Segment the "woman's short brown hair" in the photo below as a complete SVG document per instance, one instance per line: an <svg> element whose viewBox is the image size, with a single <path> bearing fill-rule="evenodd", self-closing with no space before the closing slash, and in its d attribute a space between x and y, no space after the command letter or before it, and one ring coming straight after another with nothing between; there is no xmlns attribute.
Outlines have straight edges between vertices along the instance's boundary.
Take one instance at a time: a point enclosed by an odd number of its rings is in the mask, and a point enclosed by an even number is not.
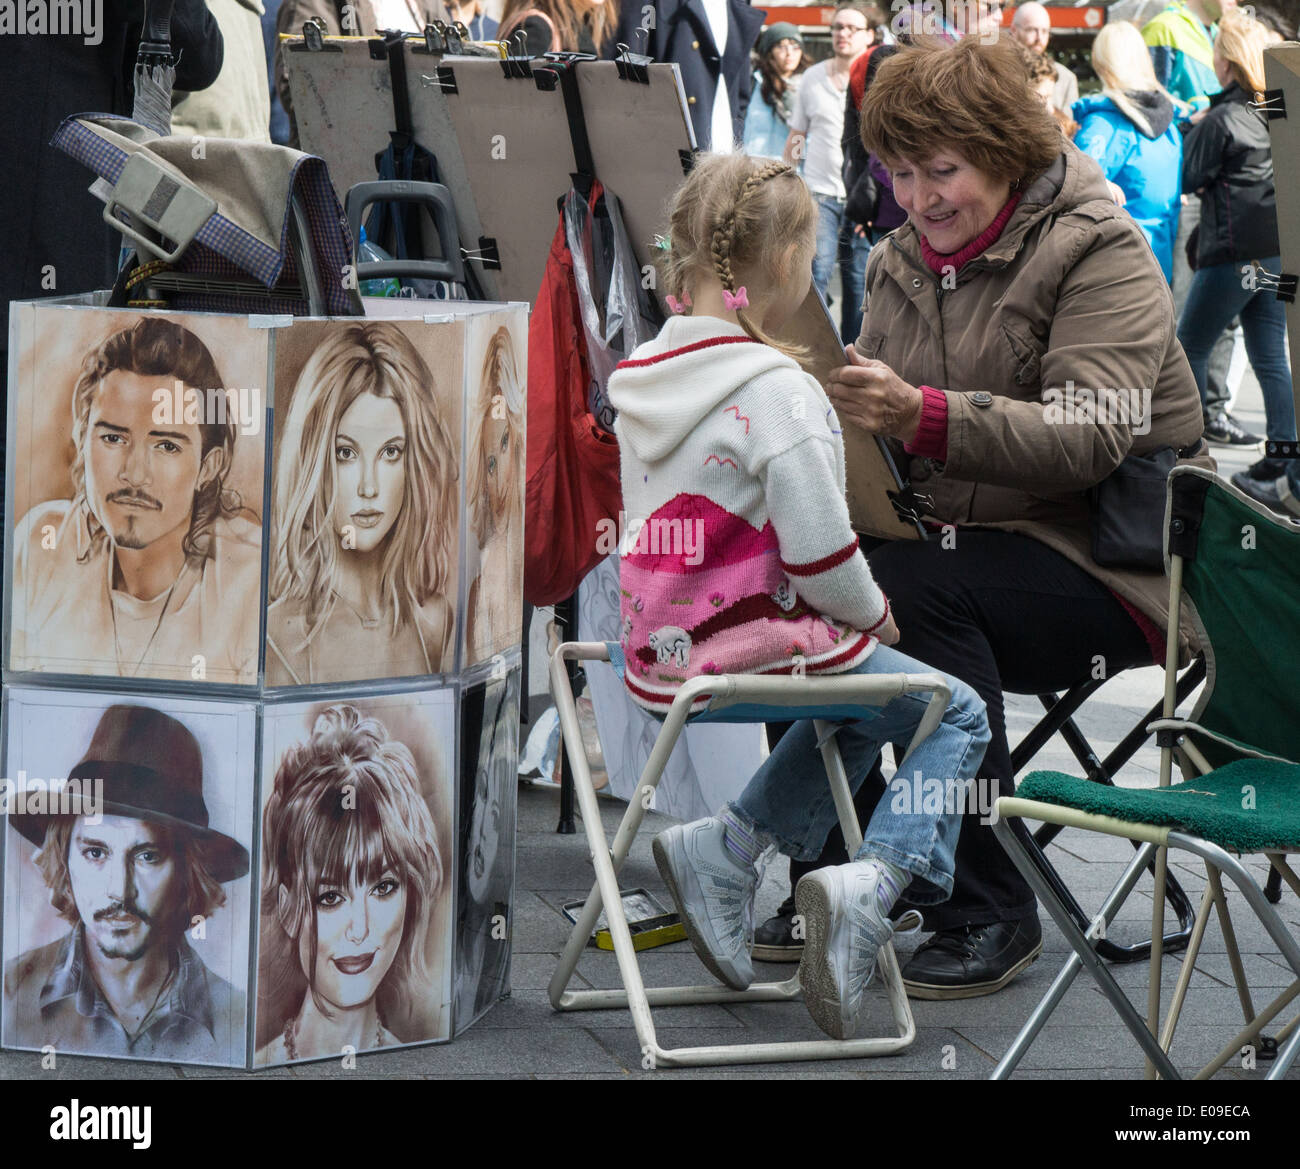
<svg viewBox="0 0 1300 1169"><path fill-rule="evenodd" d="M925 161L943 150L953 150L979 169L999 179L1022 183L1042 173L1061 152L1060 131L1042 104L1027 100L1028 72L1015 47L1004 42L986 46L970 36L951 46L921 41L903 48L883 64L863 100L860 129L863 144L887 165Z"/></svg>

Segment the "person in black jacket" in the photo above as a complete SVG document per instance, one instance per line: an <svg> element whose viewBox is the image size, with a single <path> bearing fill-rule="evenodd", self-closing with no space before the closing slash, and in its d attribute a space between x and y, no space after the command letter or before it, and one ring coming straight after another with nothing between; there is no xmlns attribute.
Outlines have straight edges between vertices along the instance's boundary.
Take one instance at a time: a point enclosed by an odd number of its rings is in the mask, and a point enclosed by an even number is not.
<svg viewBox="0 0 1300 1169"><path fill-rule="evenodd" d="M752 70L750 54L766 18L763 10L751 7L746 0L621 0L616 31L606 49L612 56L620 43L657 61L678 63L698 148L726 151L743 139L744 120L752 89ZM722 77L730 111L730 140L724 142L714 128L724 126L725 110L715 118L714 104ZM726 25L726 37L714 37L713 18Z"/></svg>
<svg viewBox="0 0 1300 1169"><path fill-rule="evenodd" d="M1286 351L1285 308L1266 284L1264 273L1281 273L1273 165L1266 119L1249 105L1255 92L1264 90L1262 51L1269 39L1262 25L1241 14L1225 15L1215 44L1214 65L1224 91L1212 98L1209 110L1184 139L1183 191L1201 194L1201 218L1196 240L1195 273L1177 330L1204 402L1210 350L1222 330L1235 314L1240 314L1248 357L1263 392L1269 440L1294 439L1296 432L1290 372ZM1248 471L1234 476L1234 482L1245 491L1251 482L1276 480L1285 468L1263 459Z"/></svg>

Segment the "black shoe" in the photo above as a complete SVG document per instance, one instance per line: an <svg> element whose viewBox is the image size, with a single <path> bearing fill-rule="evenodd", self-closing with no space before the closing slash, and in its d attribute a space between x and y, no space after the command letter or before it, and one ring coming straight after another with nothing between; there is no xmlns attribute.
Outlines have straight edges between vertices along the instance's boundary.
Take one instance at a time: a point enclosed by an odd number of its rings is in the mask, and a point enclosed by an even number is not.
<svg viewBox="0 0 1300 1169"><path fill-rule="evenodd" d="M1289 461L1265 457L1257 461L1244 471L1236 473L1253 480L1272 482L1287 474Z"/></svg>
<svg viewBox="0 0 1300 1169"><path fill-rule="evenodd" d="M1259 447L1263 441L1261 437L1245 430L1231 415L1224 411L1212 417L1205 417L1204 436L1210 443L1235 447Z"/></svg>
<svg viewBox="0 0 1300 1169"><path fill-rule="evenodd" d="M778 963L797 962L801 960L804 947L802 935L796 940L794 919L796 915L795 899L793 893L779 906L776 914L756 928L752 955L754 960Z"/></svg>
<svg viewBox="0 0 1300 1169"><path fill-rule="evenodd" d="M1293 520L1300 519L1300 499L1291 491L1289 481L1285 474L1271 481L1262 481L1248 477L1246 474L1240 472L1232 476L1232 484L1252 498L1287 518Z"/></svg>
<svg viewBox="0 0 1300 1169"><path fill-rule="evenodd" d="M901 972L908 997L930 1000L942 1000L978 997L998 991L1029 966L1042 952L1041 926L1035 915L1022 920L970 926L938 932L917 949Z"/></svg>
<svg viewBox="0 0 1300 1169"><path fill-rule="evenodd" d="M776 914L756 928L752 955L754 960L778 963L801 961L804 947L802 933L796 938L795 918L797 913L793 894L779 905ZM899 903L887 914L898 930L905 931L918 927L920 923L920 913Z"/></svg>

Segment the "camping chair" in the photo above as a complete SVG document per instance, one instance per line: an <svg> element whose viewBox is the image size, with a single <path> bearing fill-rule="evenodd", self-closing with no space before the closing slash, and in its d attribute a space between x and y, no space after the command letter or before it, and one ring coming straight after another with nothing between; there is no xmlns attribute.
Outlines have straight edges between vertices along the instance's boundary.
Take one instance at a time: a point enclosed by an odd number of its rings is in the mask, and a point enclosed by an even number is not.
<svg viewBox="0 0 1300 1169"><path fill-rule="evenodd" d="M1073 717L1109 678L1087 678L1061 694L1050 693L1037 695L1046 712L1011 752L1012 775L1019 776L1055 734L1059 733L1091 782L1114 786L1114 778L1152 735L1149 725L1162 711L1163 701L1154 705L1103 759L1099 758ZM1063 829L1059 824L1043 824L1031 833L1020 820L1012 825L1040 874L1083 931L1092 923L1065 882L1043 851ZM1179 924L1162 936L1163 951L1173 953L1185 949L1192 934L1195 912L1189 898L1172 874L1167 876L1167 897ZM1096 951L1109 962L1124 963L1146 960L1152 951L1150 940L1123 945L1112 938L1100 938ZM1175 681L1176 704L1183 702L1205 678L1205 661L1199 655ZM1271 901L1277 902L1277 891L1271 876L1267 892Z"/></svg>
<svg viewBox="0 0 1300 1169"><path fill-rule="evenodd" d="M1149 1073L1179 1079L1168 1053L1212 907L1217 913L1245 1020L1244 1026L1196 1076L1206 1079L1249 1043L1267 1055L1280 1042L1268 1079L1282 1079L1300 1049L1300 1032L1294 1019L1271 1040L1261 1040L1261 1030L1300 993L1300 978L1260 1011L1252 1003L1220 876L1228 876L1293 970L1300 977L1300 946L1236 854L1262 853L1291 889L1300 894L1300 880L1284 856L1300 849L1300 708L1292 672L1296 656L1287 648L1300 626L1300 526L1275 515L1206 470L1181 466L1170 475L1166 533L1171 595L1164 717L1152 723L1161 752L1159 786L1153 789L1108 788L1053 771L1027 775L1014 797L999 799L994 831L1070 943L1073 954L994 1072L994 1079L1009 1076L1082 967L1088 970L1147 1056ZM1092 927L1084 931L1043 880L1009 822L1017 817L1120 836L1141 844L1140 850L1104 903ZM1150 860L1157 864L1147 1021L1143 1021L1099 956L1096 942ZM1207 884L1164 1029L1159 1029L1164 885L1169 847L1184 850L1206 862ZM1188 719L1176 718L1175 661L1180 612L1188 604L1206 657L1208 681ZM1171 785L1175 753L1186 781Z"/></svg>
<svg viewBox="0 0 1300 1169"><path fill-rule="evenodd" d="M618 876L673 749L697 700L708 697L707 709L691 718L691 722L756 722L813 717L842 830L853 855L861 845L862 835L832 720L857 720L863 705L879 706L904 693L930 693L932 697L907 753L937 728L952 695L940 675L846 675L812 678L747 675L715 675L692 678L682 685L670 707L611 847L605 835L581 733L567 661L609 661L622 676L624 655L618 643L563 643L551 658L550 676L566 754L573 768L577 800L596 873L596 881L576 922L548 987L554 1010L630 1008L645 1068L880 1056L896 1053L911 1045L916 1030L892 944L882 946L878 962L897 1034L882 1037L707 1046L664 1049L657 1042L651 1007L746 1002L782 1002L800 997L798 974L782 982L758 983L741 992L719 984L646 989L642 980L619 889ZM567 988L603 908L612 938L623 990L571 990Z"/></svg>

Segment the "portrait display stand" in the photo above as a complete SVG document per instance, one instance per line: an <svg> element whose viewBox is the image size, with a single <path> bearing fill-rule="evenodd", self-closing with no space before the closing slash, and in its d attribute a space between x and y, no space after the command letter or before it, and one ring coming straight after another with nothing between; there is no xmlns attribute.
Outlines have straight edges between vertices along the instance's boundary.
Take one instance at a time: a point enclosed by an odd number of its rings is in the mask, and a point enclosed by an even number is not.
<svg viewBox="0 0 1300 1169"><path fill-rule="evenodd" d="M254 1068L449 1041L509 992L522 619L526 303L364 299L365 318L310 318L105 307L104 293L11 306L4 599L3 785L0 1045L38 1052Z"/></svg>
<svg viewBox="0 0 1300 1169"><path fill-rule="evenodd" d="M1263 286L1276 288L1277 296L1285 302L1292 371L1300 367L1300 312L1297 308L1297 291L1300 284L1300 192L1295 185L1300 178L1300 43L1270 45L1264 52L1265 79L1268 86L1262 111L1267 117L1275 177L1276 204L1281 252L1281 273L1258 273ZM1300 390L1293 381L1296 416L1300 420ZM1268 444L1274 457L1286 457L1286 452L1272 450L1274 444ZM1292 446L1291 457L1300 456L1300 449Z"/></svg>

